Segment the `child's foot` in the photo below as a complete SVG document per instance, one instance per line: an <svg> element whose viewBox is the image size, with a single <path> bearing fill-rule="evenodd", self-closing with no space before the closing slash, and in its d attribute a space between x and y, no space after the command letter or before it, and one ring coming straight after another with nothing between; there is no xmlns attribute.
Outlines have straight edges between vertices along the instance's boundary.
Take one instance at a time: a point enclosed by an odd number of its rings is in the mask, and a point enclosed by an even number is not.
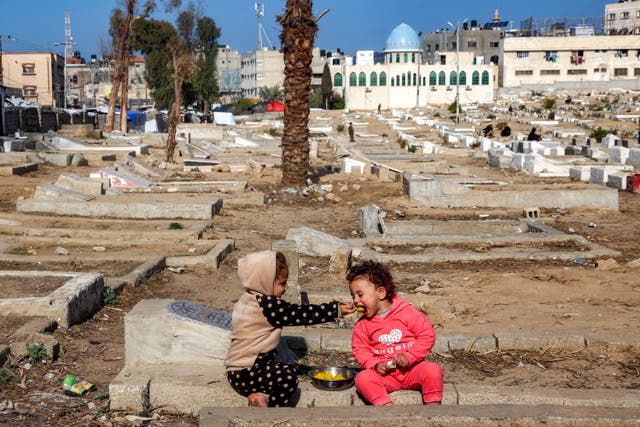
<svg viewBox="0 0 640 427"><path fill-rule="evenodd" d="M254 407L268 407L268 395L261 393L253 393L248 396L248 402L249 406Z"/></svg>

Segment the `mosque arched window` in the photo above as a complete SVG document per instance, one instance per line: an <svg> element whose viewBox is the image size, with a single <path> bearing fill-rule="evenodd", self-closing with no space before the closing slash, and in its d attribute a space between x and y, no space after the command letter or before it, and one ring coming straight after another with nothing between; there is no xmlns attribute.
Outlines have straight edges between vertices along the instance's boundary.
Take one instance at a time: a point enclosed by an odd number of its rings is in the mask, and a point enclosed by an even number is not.
<svg viewBox="0 0 640 427"><path fill-rule="evenodd" d="M413 73L413 78L412 82L413 86L416 86L417 84L417 74L415 73Z"/></svg>
<svg viewBox="0 0 640 427"><path fill-rule="evenodd" d="M482 76L482 85L489 85L489 75L488 71L483 71Z"/></svg>
<svg viewBox="0 0 640 427"><path fill-rule="evenodd" d="M431 71L429 75L429 85L431 86L435 86L437 83L437 75L435 71Z"/></svg>
<svg viewBox="0 0 640 427"><path fill-rule="evenodd" d="M372 72L370 75L370 85L373 86L377 86L378 82L377 74L376 72Z"/></svg>
<svg viewBox="0 0 640 427"><path fill-rule="evenodd" d="M358 78L358 86L366 86L366 75L364 72L360 72Z"/></svg>
<svg viewBox="0 0 640 427"><path fill-rule="evenodd" d="M400 54L398 53L396 53L396 63L400 63Z"/></svg>
<svg viewBox="0 0 640 427"><path fill-rule="evenodd" d="M379 78L379 85L382 86L386 86L387 82L386 81L386 74L385 72L381 72Z"/></svg>
<svg viewBox="0 0 640 427"><path fill-rule="evenodd" d="M406 86L406 78L405 74L402 74L402 80L401 78L402 84L402 86Z"/></svg>
<svg viewBox="0 0 640 427"><path fill-rule="evenodd" d="M415 53L412 53L411 60L412 63L415 63Z"/></svg>
<svg viewBox="0 0 640 427"><path fill-rule="evenodd" d="M391 79L391 86L395 86L395 80L393 76Z"/></svg>
<svg viewBox="0 0 640 427"><path fill-rule="evenodd" d="M446 75L444 71L441 71L438 75L438 85L446 85Z"/></svg>
<svg viewBox="0 0 640 427"><path fill-rule="evenodd" d="M449 84L452 85L456 85L457 83L457 75L455 71L451 71L450 75Z"/></svg>
<svg viewBox="0 0 640 427"><path fill-rule="evenodd" d="M404 55L404 63L408 63L408 53L405 52Z"/></svg>
<svg viewBox="0 0 640 427"><path fill-rule="evenodd" d="M472 85L479 85L480 81L480 76L478 71L474 71L472 74Z"/></svg>
<svg viewBox="0 0 640 427"><path fill-rule="evenodd" d="M352 86L356 86L357 82L356 72L351 72L349 76L349 85Z"/></svg>
<svg viewBox="0 0 640 427"><path fill-rule="evenodd" d="M422 79L422 85L425 86L426 86L426 76L423 76Z"/></svg>
<svg viewBox="0 0 640 427"><path fill-rule="evenodd" d="M465 85L467 84L466 73L465 71L460 71L459 78L459 84L461 85Z"/></svg>
<svg viewBox="0 0 640 427"><path fill-rule="evenodd" d="M342 77L341 73L336 73L334 76L334 87L342 87Z"/></svg>

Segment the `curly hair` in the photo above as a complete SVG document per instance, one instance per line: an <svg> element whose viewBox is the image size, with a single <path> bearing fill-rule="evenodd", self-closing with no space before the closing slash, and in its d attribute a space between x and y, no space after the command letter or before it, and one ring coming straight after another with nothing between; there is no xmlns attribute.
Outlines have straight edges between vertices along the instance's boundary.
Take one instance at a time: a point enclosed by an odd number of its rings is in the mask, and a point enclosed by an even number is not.
<svg viewBox="0 0 640 427"><path fill-rule="evenodd" d="M365 261L361 263L352 265L347 272L346 279L349 283L359 278L364 278L377 287L383 287L386 291L386 299L391 302L397 293L397 289L390 272L384 264L373 261Z"/></svg>

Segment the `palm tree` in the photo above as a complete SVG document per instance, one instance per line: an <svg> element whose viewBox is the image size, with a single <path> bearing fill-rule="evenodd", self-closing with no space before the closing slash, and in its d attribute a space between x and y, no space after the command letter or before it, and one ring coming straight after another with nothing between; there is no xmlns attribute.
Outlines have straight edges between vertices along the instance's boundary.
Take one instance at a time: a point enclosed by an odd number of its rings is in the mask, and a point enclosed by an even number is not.
<svg viewBox="0 0 640 427"><path fill-rule="evenodd" d="M277 86L267 87L267 86L260 88L259 92L261 100L271 100L273 99L281 101L283 100L283 92L281 87L276 85Z"/></svg>
<svg viewBox="0 0 640 427"><path fill-rule="evenodd" d="M308 127L309 117L309 96L311 80L311 71L312 51L317 25L312 13L312 0L286 0L284 15L278 16L277 20L282 26L283 30L280 37L284 59L285 72L284 87L285 101L284 124L282 143L282 184L288 186L306 186L307 174L309 167L309 131Z"/></svg>

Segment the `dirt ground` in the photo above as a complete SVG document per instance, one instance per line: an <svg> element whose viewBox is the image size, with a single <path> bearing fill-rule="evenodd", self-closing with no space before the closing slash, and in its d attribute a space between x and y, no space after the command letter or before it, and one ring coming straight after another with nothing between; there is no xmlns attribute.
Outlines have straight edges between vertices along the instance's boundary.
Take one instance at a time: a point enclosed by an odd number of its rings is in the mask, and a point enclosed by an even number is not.
<svg viewBox="0 0 640 427"><path fill-rule="evenodd" d="M202 238L235 240L236 250L226 257L219 270L190 267L180 274L165 270L137 288L123 290L116 305L107 305L85 323L53 332L61 347L59 360L34 364L28 369L20 362L6 366L7 371L23 378L20 382L0 382L0 425L49 426L85 425L118 426L144 422L130 414L108 410L107 386L124 365L124 316L139 300L154 298L183 299L229 312L241 292L235 270L237 259L251 251L269 249L273 240L284 239L289 228L305 226L343 238L360 237L359 208L371 202L387 212L389 221L479 219L481 214L493 219L521 219L521 211L505 209L433 209L411 203L399 183L383 183L357 176L323 173L318 183L332 183L340 201L320 200L314 193L308 196L280 191L280 169L267 169L260 178L249 178L249 186L268 195L265 206L224 207ZM501 331L604 332L624 335L640 327L640 270L624 267L625 262L639 258L640 224L640 196L621 191L619 212L551 209L543 210L541 220L562 231L573 230L591 242L622 252L610 270L594 266L599 260L588 260L587 266L567 261L501 261L390 265L400 291L410 293L427 280L432 290L421 309L428 314L438 333L491 333ZM448 382L588 388L638 388L640 384L640 353L618 348L569 354L559 352L482 354L462 352L430 356L443 365ZM52 182L63 172L86 174L107 164L78 169L43 166L36 172L17 177L3 177L0 187L0 218L14 214L17 197L30 196L38 184ZM340 292L348 299L345 277L329 272L329 259L301 257L300 284L309 293ZM444 160L467 168L472 175L524 183L541 181L512 170L490 170L483 159L444 155ZM60 385L64 376L73 373L97 386L84 397L63 396ZM149 414L144 423L157 426L197 425L196 418L163 413L161 408ZM307 355L301 363L311 366L329 363L353 364L348 354ZM109 265L85 266L77 262L63 265L73 271L109 271ZM394 131L379 123L370 125L368 132L386 136L395 144ZM327 154L313 165L321 171L337 164L337 159ZM243 179L242 174L210 173L205 179ZM149 248L129 249L127 254L147 255ZM3 263L2 269L25 269L29 266ZM1 337L8 337L12 329L2 324ZM567 178L548 181L570 183ZM159 159L162 153L151 153Z"/></svg>

